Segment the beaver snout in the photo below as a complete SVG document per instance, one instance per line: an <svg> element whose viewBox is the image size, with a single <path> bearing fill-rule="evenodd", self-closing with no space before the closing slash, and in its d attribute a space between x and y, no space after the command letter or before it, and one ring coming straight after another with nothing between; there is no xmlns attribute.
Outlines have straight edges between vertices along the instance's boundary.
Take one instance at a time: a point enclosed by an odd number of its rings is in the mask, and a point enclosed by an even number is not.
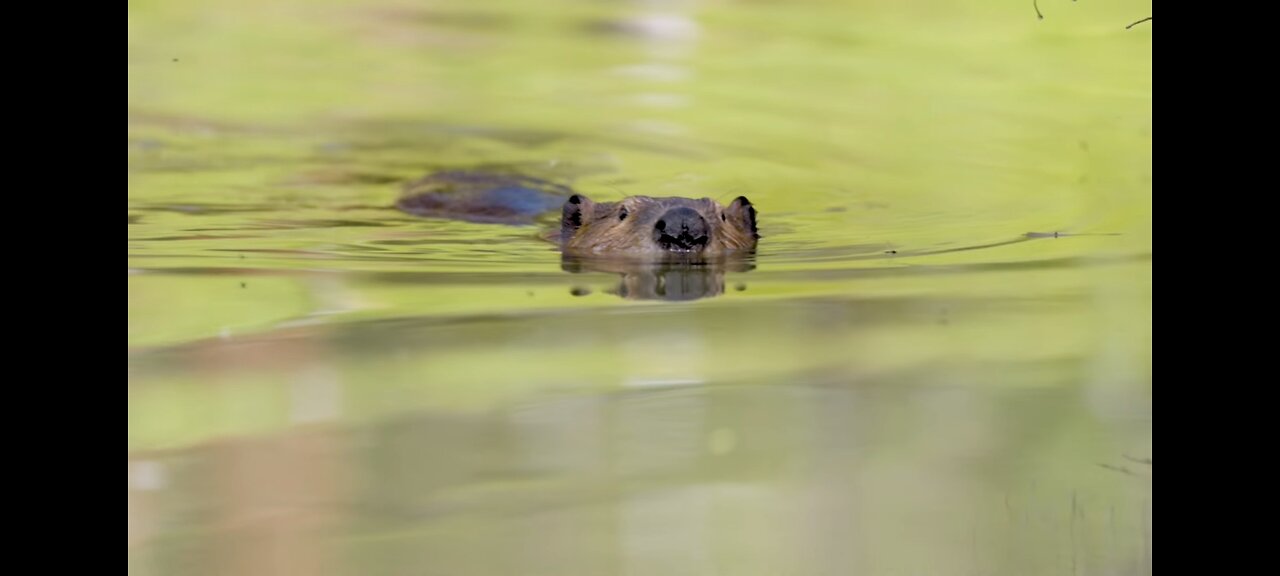
<svg viewBox="0 0 1280 576"><path fill-rule="evenodd" d="M675 252L688 252L702 249L707 245L709 238L709 227L705 219L696 211L687 207L678 207L667 211L654 224L654 239L662 249Z"/></svg>

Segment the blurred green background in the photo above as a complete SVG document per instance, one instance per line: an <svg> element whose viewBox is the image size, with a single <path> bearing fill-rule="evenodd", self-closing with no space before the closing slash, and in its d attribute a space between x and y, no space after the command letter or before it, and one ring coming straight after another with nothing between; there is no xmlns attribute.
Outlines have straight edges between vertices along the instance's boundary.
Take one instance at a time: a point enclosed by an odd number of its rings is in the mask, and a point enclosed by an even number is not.
<svg viewBox="0 0 1280 576"><path fill-rule="evenodd" d="M129 571L133 574L1143 574L1151 569L1151 23L1123 28L1150 13L1150 2L1041 1L1039 21L1030 1L371 1L129 2ZM419 219L389 209L402 184L434 169L512 169L565 183L602 201L634 194L751 198L760 211L762 240L754 271L726 273L724 292L688 303L619 298L616 273L568 273L535 229Z"/></svg>

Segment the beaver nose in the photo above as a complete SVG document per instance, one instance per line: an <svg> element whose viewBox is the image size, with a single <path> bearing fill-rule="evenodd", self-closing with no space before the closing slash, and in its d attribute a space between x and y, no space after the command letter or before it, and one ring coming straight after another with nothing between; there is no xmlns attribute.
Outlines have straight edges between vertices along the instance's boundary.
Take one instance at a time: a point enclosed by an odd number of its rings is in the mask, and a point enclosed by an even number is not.
<svg viewBox="0 0 1280 576"><path fill-rule="evenodd" d="M696 238L705 236L707 231L706 222L699 213L688 207L679 207L667 211L655 225L658 230L672 236L687 235Z"/></svg>
<svg viewBox="0 0 1280 576"><path fill-rule="evenodd" d="M708 230L707 221L696 211L687 207L678 207L667 211L655 224L655 238L662 247L667 250L686 251L705 246L707 242Z"/></svg>

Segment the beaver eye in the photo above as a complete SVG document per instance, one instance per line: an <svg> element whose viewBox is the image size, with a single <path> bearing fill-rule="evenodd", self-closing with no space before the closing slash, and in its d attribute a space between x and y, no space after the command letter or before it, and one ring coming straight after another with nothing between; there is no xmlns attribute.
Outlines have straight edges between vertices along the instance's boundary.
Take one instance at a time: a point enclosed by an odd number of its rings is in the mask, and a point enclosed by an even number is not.
<svg viewBox="0 0 1280 576"><path fill-rule="evenodd" d="M727 221L726 215L723 213L720 215L722 222Z"/></svg>
<svg viewBox="0 0 1280 576"><path fill-rule="evenodd" d="M628 215L628 211L625 207L620 210L618 218L620 222L626 219Z"/></svg>

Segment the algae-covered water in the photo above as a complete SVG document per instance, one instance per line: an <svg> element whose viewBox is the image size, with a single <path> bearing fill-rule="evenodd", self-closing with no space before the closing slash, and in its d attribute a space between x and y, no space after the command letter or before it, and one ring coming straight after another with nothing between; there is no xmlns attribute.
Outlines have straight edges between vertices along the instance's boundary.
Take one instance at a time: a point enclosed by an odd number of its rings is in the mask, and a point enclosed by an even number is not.
<svg viewBox="0 0 1280 576"><path fill-rule="evenodd" d="M1150 2L1041 1L1039 20L1030 1L477 1L129 2L129 574L734 574L1145 574L1151 572L1151 24L1124 26L1150 14ZM402 185L435 170L513 171L563 184L601 201L632 195L750 198L759 211L762 240L750 265L707 276L667 270L636 279L616 269L568 266L537 228L417 218L392 209Z"/></svg>

